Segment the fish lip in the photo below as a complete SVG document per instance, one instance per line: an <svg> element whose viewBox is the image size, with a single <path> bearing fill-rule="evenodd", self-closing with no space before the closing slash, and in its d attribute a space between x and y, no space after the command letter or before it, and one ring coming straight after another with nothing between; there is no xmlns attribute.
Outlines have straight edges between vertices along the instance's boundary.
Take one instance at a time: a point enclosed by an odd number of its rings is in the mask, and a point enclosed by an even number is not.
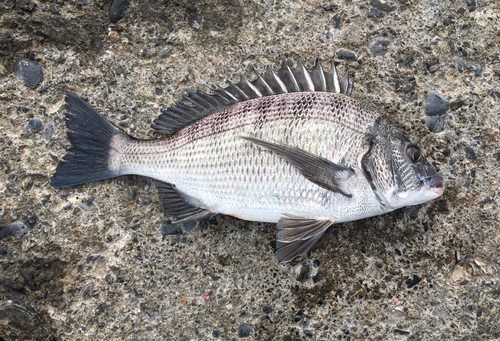
<svg viewBox="0 0 500 341"><path fill-rule="evenodd" d="M442 187L437 187L438 185L442 185L443 181L442 177L436 174L436 175L425 178L420 181L423 182L423 183L426 189L433 192L439 196L443 194L443 190L444 191Z"/></svg>

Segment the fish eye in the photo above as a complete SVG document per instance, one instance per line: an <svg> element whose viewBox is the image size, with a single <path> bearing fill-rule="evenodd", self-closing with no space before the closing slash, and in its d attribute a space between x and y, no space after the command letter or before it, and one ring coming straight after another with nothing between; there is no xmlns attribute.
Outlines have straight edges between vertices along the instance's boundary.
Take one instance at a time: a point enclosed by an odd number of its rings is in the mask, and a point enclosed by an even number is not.
<svg viewBox="0 0 500 341"><path fill-rule="evenodd" d="M420 149L418 147L411 145L407 147L406 152L406 153L412 162L416 163L420 161L422 157L422 153Z"/></svg>

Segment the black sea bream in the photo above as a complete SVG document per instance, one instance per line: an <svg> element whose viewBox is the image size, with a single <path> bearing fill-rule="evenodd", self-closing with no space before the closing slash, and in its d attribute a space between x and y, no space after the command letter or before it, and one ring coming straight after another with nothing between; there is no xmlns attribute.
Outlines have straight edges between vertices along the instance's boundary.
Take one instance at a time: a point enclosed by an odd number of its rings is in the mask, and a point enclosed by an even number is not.
<svg viewBox="0 0 500 341"><path fill-rule="evenodd" d="M270 66L264 75L251 82L245 79L224 89L214 90L212 95L201 92L187 96L184 102L168 109L153 123L153 129L168 136L161 139L143 141L134 139L113 125L81 99L71 92L66 93L68 137L73 147L58 166L52 181L53 187L64 187L129 174L153 177L167 211L181 221L207 218L219 213L251 221L278 223L277 241L278 259L287 261L306 253L332 224L360 219L389 212L401 207L419 204L439 197L444 191L437 186L443 180L426 160L421 150L410 142L386 117L349 96L353 88L347 73L340 81L333 62L328 72L324 71L318 59L314 70L308 71L299 60L297 67L292 71L286 63L276 73Z"/></svg>

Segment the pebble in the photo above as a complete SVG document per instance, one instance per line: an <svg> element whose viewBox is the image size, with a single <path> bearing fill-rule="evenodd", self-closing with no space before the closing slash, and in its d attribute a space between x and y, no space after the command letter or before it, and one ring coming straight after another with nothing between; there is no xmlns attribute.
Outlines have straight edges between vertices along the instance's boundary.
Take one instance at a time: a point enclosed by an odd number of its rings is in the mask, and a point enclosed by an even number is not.
<svg viewBox="0 0 500 341"><path fill-rule="evenodd" d="M194 30L195 30L200 27L198 26L201 24L202 18L201 14L195 12L195 13L192 14L188 21L188 25Z"/></svg>
<svg viewBox="0 0 500 341"><path fill-rule="evenodd" d="M7 249L3 247L0 247L0 255L3 256L7 255L8 253Z"/></svg>
<svg viewBox="0 0 500 341"><path fill-rule="evenodd" d="M247 323L242 323L238 328L238 337L242 338L246 338L247 337L252 333L254 333L254 329L246 324Z"/></svg>
<svg viewBox="0 0 500 341"><path fill-rule="evenodd" d="M457 68L458 68L459 72L468 71L477 75L480 75L482 72L482 66L479 64L474 63L469 60L457 57L456 56L453 60L453 61Z"/></svg>
<svg viewBox="0 0 500 341"><path fill-rule="evenodd" d="M377 38L370 48L371 52L375 55L378 56L382 56L386 54L387 52L388 47L391 41L385 38Z"/></svg>
<svg viewBox="0 0 500 341"><path fill-rule="evenodd" d="M180 228L179 224L174 224L167 220L164 220L161 225L160 230L161 234L164 235L173 235L177 234L181 231Z"/></svg>
<svg viewBox="0 0 500 341"><path fill-rule="evenodd" d="M408 288L409 289L418 284L422 279L419 275L413 274L412 275L406 276L405 282Z"/></svg>
<svg viewBox="0 0 500 341"><path fill-rule="evenodd" d="M42 119L38 117L34 117L36 118L31 119L24 128L23 131L23 133L25 133L32 130L36 130L42 127L43 125Z"/></svg>
<svg viewBox="0 0 500 341"><path fill-rule="evenodd" d="M21 220L14 222L7 225L0 229L0 240L7 236L8 235L12 235L18 238L20 238L25 234L29 232L33 227L33 223L32 225L28 220Z"/></svg>
<svg viewBox="0 0 500 341"><path fill-rule="evenodd" d="M19 58L16 62L14 66L14 70L18 79L25 85L31 88L35 88L37 86L42 82L44 75L43 71L43 67L37 63L29 59L25 58Z"/></svg>
<svg viewBox="0 0 500 341"><path fill-rule="evenodd" d="M173 46L170 44L169 44L162 48L162 49L159 54L159 56L162 60L163 59L169 56L173 51Z"/></svg>
<svg viewBox="0 0 500 341"><path fill-rule="evenodd" d="M355 52L348 50L342 49L340 49L336 51L337 57L338 55L341 59L342 58L353 60L356 60L356 56Z"/></svg>
<svg viewBox="0 0 500 341"><path fill-rule="evenodd" d="M378 9L374 7L370 7L368 11L367 12L367 16L370 17L382 17L383 15L383 13Z"/></svg>
<svg viewBox="0 0 500 341"><path fill-rule="evenodd" d="M300 263L300 264L297 265L294 270L294 277L297 281L301 282L305 282L307 280L310 268L305 264Z"/></svg>
<svg viewBox="0 0 500 341"><path fill-rule="evenodd" d="M59 14L59 13L58 9L56 5L50 5L50 10L52 14Z"/></svg>
<svg viewBox="0 0 500 341"><path fill-rule="evenodd" d="M54 131L54 126L52 122L50 122L44 127L43 132L43 138L47 140L49 140L52 138Z"/></svg>
<svg viewBox="0 0 500 341"><path fill-rule="evenodd" d="M113 1L110 6L109 11L109 16L110 20L112 23L116 23L121 19L124 12L128 9L129 5L130 5L129 0L113 0Z"/></svg>
<svg viewBox="0 0 500 341"><path fill-rule="evenodd" d="M370 3L371 6L383 12L390 12L394 10L395 8L395 3L391 1L389 2L384 1L380 0L371 0Z"/></svg>
<svg viewBox="0 0 500 341"><path fill-rule="evenodd" d="M146 197L141 197L139 198L139 202L143 205L147 205L151 204L152 200L150 197L144 196Z"/></svg>
<svg viewBox="0 0 500 341"><path fill-rule="evenodd" d="M427 96L425 103L425 116L442 116L448 109L449 105L445 98L444 98L435 91L431 90Z"/></svg>
<svg viewBox="0 0 500 341"><path fill-rule="evenodd" d="M466 147L466 154L465 156L469 159L477 159L477 155L474 150L470 147Z"/></svg>

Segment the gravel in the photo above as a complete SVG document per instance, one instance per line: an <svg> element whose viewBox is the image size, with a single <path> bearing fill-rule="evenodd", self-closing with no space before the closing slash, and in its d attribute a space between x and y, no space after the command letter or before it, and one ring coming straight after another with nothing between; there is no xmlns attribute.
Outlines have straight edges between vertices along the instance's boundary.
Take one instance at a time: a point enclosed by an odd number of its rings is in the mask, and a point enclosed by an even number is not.
<svg viewBox="0 0 500 341"><path fill-rule="evenodd" d="M14 66L14 70L18 79L25 85L28 87L33 88L37 87L43 80L44 76L44 68L34 61L26 58L19 58L16 62Z"/></svg>

